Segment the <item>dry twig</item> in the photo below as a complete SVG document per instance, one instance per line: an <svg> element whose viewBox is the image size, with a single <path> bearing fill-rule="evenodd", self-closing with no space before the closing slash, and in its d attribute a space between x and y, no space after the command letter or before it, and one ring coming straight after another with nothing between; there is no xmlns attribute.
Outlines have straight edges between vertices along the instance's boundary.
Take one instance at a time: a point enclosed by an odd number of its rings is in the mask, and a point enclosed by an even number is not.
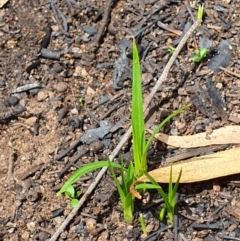
<svg viewBox="0 0 240 241"><path fill-rule="evenodd" d="M147 108L156 93L161 85L166 80L170 70L175 60L183 47L186 43L190 36L194 31L200 24L202 20L197 20L191 27L182 39L181 41L172 55L164 70L162 74L158 80L155 86L152 90L150 94L146 99L144 103L144 110L145 112ZM78 205L74 208L52 237L49 241L55 241L72 219L77 213L88 197L95 188L99 182L103 175L104 175L108 168L104 167L100 171L95 179L91 184L86 192L79 201ZM111 155L109 157L110 161L112 161L121 149L122 147L129 138L131 134L132 129L131 125L125 134L122 139L113 151Z"/></svg>
<svg viewBox="0 0 240 241"><path fill-rule="evenodd" d="M240 75L225 68L221 66L218 68L224 71L229 74L231 74L231 75L236 77L239 78L240 78Z"/></svg>
<svg viewBox="0 0 240 241"><path fill-rule="evenodd" d="M97 33L94 38L89 44L93 49L92 48L93 53L98 48L99 44L99 42L104 32L104 30L106 27L109 17L110 14L113 1L114 0L107 0L106 3L105 10L104 8L103 18L101 22L101 24L99 28Z"/></svg>
<svg viewBox="0 0 240 241"><path fill-rule="evenodd" d="M9 161L8 170L7 176L5 181L5 185L9 185L12 179L13 173L13 164L15 157L16 152L17 151L13 150L9 157Z"/></svg>

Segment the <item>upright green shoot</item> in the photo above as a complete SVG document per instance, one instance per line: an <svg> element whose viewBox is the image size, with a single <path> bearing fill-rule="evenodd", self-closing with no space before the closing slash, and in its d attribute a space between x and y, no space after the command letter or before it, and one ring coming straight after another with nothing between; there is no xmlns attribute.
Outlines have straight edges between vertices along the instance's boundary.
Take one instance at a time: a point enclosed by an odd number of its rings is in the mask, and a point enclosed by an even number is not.
<svg viewBox="0 0 240 241"><path fill-rule="evenodd" d="M121 202L123 207L124 219L127 223L131 222L133 218L134 204L134 198L129 191L129 188L132 182L136 180L134 176L134 171L132 163L132 161L128 167L127 171L122 167L124 166L123 159L121 159L121 166L120 170L121 174L121 182L118 180L114 171L112 164L109 159L109 166L110 172L119 194Z"/></svg>
<svg viewBox="0 0 240 241"><path fill-rule="evenodd" d="M204 9L204 5L199 5L198 11L197 14L197 18L198 20L202 20L203 19Z"/></svg>
<svg viewBox="0 0 240 241"><path fill-rule="evenodd" d="M162 209L159 215L160 220L162 221L164 219L166 211L167 213L167 221L169 224L173 223L175 206L176 202L177 192L178 187L182 172L182 169L180 172L177 180L174 186L173 187L172 178L172 164L170 170L170 175L168 189L168 194L166 194L158 183L151 177L149 173L146 172L144 173L148 178L151 182L153 184L149 184L145 183L136 185L135 189L140 189L140 190L144 188L147 189L156 189L161 197L163 198L164 202L163 208Z"/></svg>
<svg viewBox="0 0 240 241"><path fill-rule="evenodd" d="M135 173L137 177L138 177L142 176L144 171L146 171L147 166L146 159L146 153L143 153L145 148L146 143L145 134L144 114L143 109L142 91L141 74L141 70L139 57L137 47L134 39L133 42L133 52L132 75L132 117L131 115L132 127L133 153Z"/></svg>
<svg viewBox="0 0 240 241"><path fill-rule="evenodd" d="M198 50L200 49L196 49L194 52L194 55L192 59L194 61L192 62L199 63L203 60L203 59L207 57L208 51L208 49L206 48L201 48L203 49Z"/></svg>
<svg viewBox="0 0 240 241"><path fill-rule="evenodd" d="M143 231L143 234L147 234L146 225L144 218L142 213L140 213L139 218L140 223L142 231Z"/></svg>

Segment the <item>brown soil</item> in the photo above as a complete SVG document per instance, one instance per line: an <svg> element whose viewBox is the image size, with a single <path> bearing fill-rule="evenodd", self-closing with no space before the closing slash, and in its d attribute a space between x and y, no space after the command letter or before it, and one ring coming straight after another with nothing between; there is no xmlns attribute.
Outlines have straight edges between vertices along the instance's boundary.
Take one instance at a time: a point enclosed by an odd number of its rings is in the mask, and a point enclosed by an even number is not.
<svg viewBox="0 0 240 241"><path fill-rule="evenodd" d="M208 133L222 126L240 123L239 108L239 74L240 18L240 1L170 1L154 1L150 0L136 1L102 1L66 0L49 2L44 0L9 0L0 10L0 175L0 240L49 240L71 211L68 198L64 196L57 196L56 193L67 178L78 167L90 162L105 160L122 138L130 123L131 83L131 36L135 35L142 60L143 84L144 98L148 96L171 56L167 49L171 45L176 45L188 22L192 24L191 12L195 17L199 4L204 3L205 14L203 23L188 40L186 45L177 58L168 76L168 80L164 82L151 103L152 113L147 123L148 127L152 127L161 121L168 114L187 103L193 103L192 107L175 118L163 131L172 135L190 135L202 132ZM162 202L156 192L147 193L144 200L136 202L135 218L131 224L125 224L119 198L110 175L106 173L79 211L60 235L59 240L194 240L240 240L240 230L239 226L240 212L238 175L217 180L179 186L178 210L173 226L167 226L166 222L160 222L158 217ZM171 148L155 140L148 154L149 168L154 168L164 164L167 159L181 154L184 150L180 148ZM191 59L195 49L206 46L210 50L207 58L199 64L194 64ZM86 136L87 132L105 124L116 127L114 131L108 131L99 137ZM77 185L84 193L97 175L97 170L78 181ZM126 163L132 160L130 139L121 150L118 157L123 156ZM137 218L141 211L144 215L147 225L148 235L143 235ZM236 147L230 144L209 148L207 153ZM223 50L218 46L222 43L226 43ZM215 57L223 59L220 65ZM218 68L218 64L231 72ZM83 104L79 103L80 97L84 100ZM43 58L45 50L48 56ZM67 163L73 163L66 169ZM165 30L161 23L167 25ZM126 50L126 56L122 53Z"/></svg>

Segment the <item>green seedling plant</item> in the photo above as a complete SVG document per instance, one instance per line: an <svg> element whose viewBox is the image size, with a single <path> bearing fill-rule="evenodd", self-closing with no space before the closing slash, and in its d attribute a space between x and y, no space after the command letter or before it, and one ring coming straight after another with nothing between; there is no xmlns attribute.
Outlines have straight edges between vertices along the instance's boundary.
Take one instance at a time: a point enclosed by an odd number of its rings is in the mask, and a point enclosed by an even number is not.
<svg viewBox="0 0 240 241"><path fill-rule="evenodd" d="M84 106L84 102L85 102L83 97L79 97L78 101L81 108L82 107Z"/></svg>
<svg viewBox="0 0 240 241"><path fill-rule="evenodd" d="M197 14L197 18L198 20L202 20L203 19L204 9L204 5L199 5L198 11Z"/></svg>
<svg viewBox="0 0 240 241"><path fill-rule="evenodd" d="M133 42L133 51L132 74L132 113L131 117L132 129L133 155L133 161L127 166L129 167L124 167L124 161L122 158L120 164L113 162L109 160L105 161L99 161L92 163L87 164L75 171L69 178L62 187L58 193L59 195L68 191L69 186L73 186L75 182L84 175L100 168L108 167L119 194L123 209L124 218L126 222L130 223L133 219L134 205L134 200L135 198L130 191L131 185L140 177L147 172L147 151L153 139L155 134L169 121L174 117L190 106L191 105L187 105L174 112L165 119L160 124L153 132L153 133L146 142L145 129L144 116L142 95L141 74L141 70L139 57L137 47L134 39ZM118 168L120 171L121 180L118 180L114 171L114 168ZM147 184L142 184L142 190L145 190L149 184L145 183Z"/></svg>
<svg viewBox="0 0 240 241"><path fill-rule="evenodd" d="M131 161L127 169L127 170L123 168L124 166L123 160L121 157L121 166L120 170L121 176L121 181L118 180L114 171L112 163L111 163L109 159L109 166L110 172L117 189L118 193L119 194L123 209L124 220L128 223L132 222L133 217L134 207L134 197L129 191L129 189L132 183L136 180L135 177L133 163Z"/></svg>
<svg viewBox="0 0 240 241"><path fill-rule="evenodd" d="M203 59L207 57L208 51L208 49L207 48L203 48L199 50L200 49L198 49L194 51L194 55L192 59L194 61L192 62L199 63L203 60Z"/></svg>
<svg viewBox="0 0 240 241"><path fill-rule="evenodd" d="M71 185L70 184L67 188L66 192L65 190L65 195L67 196L71 199L70 204L71 207L73 208L77 206L78 202L78 198L81 196L82 192L80 191L76 191L74 187Z"/></svg>
<svg viewBox="0 0 240 241"><path fill-rule="evenodd" d="M173 54L175 50L175 46L174 48L172 45L168 47L167 51L171 54Z"/></svg>
<svg viewBox="0 0 240 241"><path fill-rule="evenodd" d="M197 49L194 51L194 55L192 59L192 61L196 63L200 63L204 58L206 58L208 53L208 49L206 48L203 48L199 49L201 50ZM197 14L197 19L199 20L203 20L204 10L204 5L199 5L198 11Z"/></svg>
<svg viewBox="0 0 240 241"><path fill-rule="evenodd" d="M178 176L178 178L174 186L173 187L172 176L172 166L171 164L170 171L170 175L168 187L168 194L166 194L158 183L157 183L146 171L145 174L151 182L151 184L147 184L147 188L145 183L136 185L135 189L137 190L139 189L141 190L143 188L152 189L156 189L161 197L163 198L164 202L164 204L160 212L159 217L160 221L162 221L166 215L167 213L167 222L168 224L172 224L174 219L174 214L176 202L177 195L177 191L180 179L182 174L182 169L180 172Z"/></svg>

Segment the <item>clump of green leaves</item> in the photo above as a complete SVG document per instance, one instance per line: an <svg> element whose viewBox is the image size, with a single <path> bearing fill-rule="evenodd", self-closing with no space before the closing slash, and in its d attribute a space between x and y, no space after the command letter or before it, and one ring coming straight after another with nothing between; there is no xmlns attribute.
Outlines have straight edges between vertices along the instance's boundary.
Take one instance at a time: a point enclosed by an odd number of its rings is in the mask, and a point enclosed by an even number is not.
<svg viewBox="0 0 240 241"><path fill-rule="evenodd" d="M65 195L69 197L71 200L70 204L72 208L76 207L78 203L78 198L81 196L82 192L80 191L76 191L72 185L69 185L66 190L65 193Z"/></svg>
<svg viewBox="0 0 240 241"><path fill-rule="evenodd" d="M198 49L194 51L194 56L192 57L192 61L196 63L200 63L203 59L207 57L208 51L208 49L207 48L203 48L199 50L200 49Z"/></svg>
<svg viewBox="0 0 240 241"><path fill-rule="evenodd" d="M176 111L170 115L163 121L160 124L154 131L150 138L146 142L145 129L144 116L142 95L141 70L139 57L137 47L134 39L133 41L133 51L132 74L132 113L131 117L132 127L133 156L133 161L127 166L129 167L124 167L124 161L122 158L120 164L114 163L109 160L105 161L98 161L93 163L89 163L75 171L69 178L65 183L58 193L58 195L64 193L68 196L69 188L72 191L74 183L81 177L86 174L103 167L109 167L111 175L118 191L123 208L124 218L126 222L131 222L133 218L134 206L134 200L135 198L130 191L131 186L137 179L147 172L147 151L153 139L155 134L169 121L184 110L190 106L187 105ZM121 181L118 180L114 171L114 168L118 168L120 171ZM141 186L142 190L146 190L149 184L146 183Z"/></svg>
<svg viewBox="0 0 240 241"><path fill-rule="evenodd" d="M171 46L168 47L167 51L172 54L173 54L176 48L171 45Z"/></svg>
<svg viewBox="0 0 240 241"><path fill-rule="evenodd" d="M174 218L175 204L176 206L177 191L178 187L182 172L182 169L180 172L178 176L178 178L174 186L173 187L172 178L172 166L171 164L169 181L168 188L168 194L165 194L161 187L158 184L158 188L156 188L160 195L164 200L164 205L160 213L160 217L159 215L160 220L163 220L164 217L167 212L167 222L171 224L172 223L173 223ZM146 174L149 179L152 183L152 184L157 185L156 181L146 172Z"/></svg>
<svg viewBox="0 0 240 241"><path fill-rule="evenodd" d="M121 177L121 181L118 180L114 171L112 163L109 160L109 168L113 179L119 194L120 198L123 208L124 219L127 223L131 222L133 218L134 206L134 197L130 192L129 190L131 185L136 179L135 180L134 168L133 164L131 161L127 169L124 168L123 158L122 160L121 158L121 165L120 169Z"/></svg>
<svg viewBox="0 0 240 241"><path fill-rule="evenodd" d="M174 186L173 187L172 178L172 166L171 164L169 181L168 188L168 194L166 194L158 183L146 172L145 173L145 174L151 182L151 184L147 184L147 188L146 185L146 183L136 185L135 189L141 189L143 188L142 185L144 185L144 188L150 189L156 189L161 197L163 198L164 202L164 204L160 212L159 217L160 221L162 221L166 215L167 213L167 223L172 224L174 219L174 214L176 202L177 195L177 191L182 172L182 169L180 172L178 176L178 178Z"/></svg>

